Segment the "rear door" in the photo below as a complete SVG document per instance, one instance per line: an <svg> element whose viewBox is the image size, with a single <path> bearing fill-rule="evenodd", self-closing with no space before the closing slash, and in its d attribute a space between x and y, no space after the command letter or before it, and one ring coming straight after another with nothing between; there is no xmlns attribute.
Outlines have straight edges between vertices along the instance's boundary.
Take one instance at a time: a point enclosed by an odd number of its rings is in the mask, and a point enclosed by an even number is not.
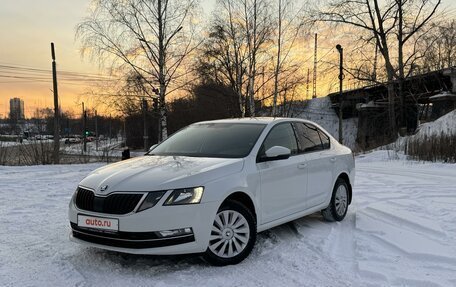
<svg viewBox="0 0 456 287"><path fill-rule="evenodd" d="M306 208L310 208L323 203L328 196L328 192L332 192L334 162L336 158L333 155L330 148L330 141L328 136L314 125L302 122L293 122L297 136L299 148L299 153L304 156L308 171L306 202Z"/></svg>
<svg viewBox="0 0 456 287"><path fill-rule="evenodd" d="M261 213L262 223L266 223L292 214L300 211L305 208L305 195L307 183L307 169L305 164L303 164L303 157L298 154L298 148L294 130L290 122L280 123L273 127L265 139L259 153L259 158L268 149L274 146L282 146L290 149L292 153L288 159L277 160L257 163L257 167L260 175L261 187Z"/></svg>

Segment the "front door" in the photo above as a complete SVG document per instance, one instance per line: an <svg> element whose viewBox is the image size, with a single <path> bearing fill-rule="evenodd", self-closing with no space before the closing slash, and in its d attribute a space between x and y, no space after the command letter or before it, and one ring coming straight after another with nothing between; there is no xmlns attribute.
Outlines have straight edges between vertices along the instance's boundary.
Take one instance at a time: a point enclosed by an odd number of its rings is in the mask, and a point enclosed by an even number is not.
<svg viewBox="0 0 456 287"><path fill-rule="evenodd" d="M305 206L305 197L307 182L307 165L303 160L303 156L298 154L297 142L294 131L290 123L280 123L273 127L264 141L260 151L260 155L273 146L282 146L291 149L291 156L287 159L269 161L256 163L260 174L261 190L261 224L267 223L295 213L304 210Z"/></svg>

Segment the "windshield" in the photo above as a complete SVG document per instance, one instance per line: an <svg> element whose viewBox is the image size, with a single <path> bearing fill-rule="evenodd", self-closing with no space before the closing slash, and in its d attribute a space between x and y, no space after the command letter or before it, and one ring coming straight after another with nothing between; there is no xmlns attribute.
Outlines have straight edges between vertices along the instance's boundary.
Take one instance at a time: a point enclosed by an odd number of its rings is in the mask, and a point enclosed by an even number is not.
<svg viewBox="0 0 456 287"><path fill-rule="evenodd" d="M248 155L255 144L258 138L266 125L262 124L234 123L205 123L203 124L194 124L178 132L148 153L150 155L174 155L198 157L238 158L244 157Z"/></svg>

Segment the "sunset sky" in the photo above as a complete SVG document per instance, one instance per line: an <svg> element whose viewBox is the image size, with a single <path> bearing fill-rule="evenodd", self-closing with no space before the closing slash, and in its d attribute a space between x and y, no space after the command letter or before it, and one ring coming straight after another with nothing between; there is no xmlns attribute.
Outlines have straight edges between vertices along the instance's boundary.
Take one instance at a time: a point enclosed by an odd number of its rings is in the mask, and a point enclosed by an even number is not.
<svg viewBox="0 0 456 287"><path fill-rule="evenodd" d="M34 78L38 75L50 79L39 82L28 79L23 79L0 77L0 118L6 117L9 112L9 99L15 97L22 98L25 102L25 116L30 117L37 108L49 107L53 105L52 86L50 43L55 42L58 71L67 71L79 73L100 74L97 63L90 63L89 59L81 58L79 51L79 45L74 38L76 24L85 16L90 0L16 0L12 1L0 1L0 76L11 76L11 70L8 66L22 67L27 69L19 70L20 76L30 77L32 72ZM84 92L85 84L80 82L60 82L59 83L59 93L63 110L75 110L80 101L79 95ZM216 0L203 0L201 3L205 12L209 15L213 8ZM41 69L50 71L29 72L28 68Z"/></svg>
<svg viewBox="0 0 456 287"><path fill-rule="evenodd" d="M97 63L90 63L89 59L80 57L79 48L80 44L74 39L76 25L86 14L90 0L16 0L12 1L1 1L0 6L0 75L0 118L8 117L9 107L9 99L15 97L22 98L25 102L26 117L30 117L37 108L51 107L53 105L52 86L50 43L55 42L58 71L73 72L81 76L92 77L101 73ZM81 96L87 89L87 84L80 81L66 81L59 77L59 92L62 109L79 113ZM339 41L334 37L321 37L319 55L332 53L337 57L333 41ZM214 8L216 0L200 0L204 10L208 17ZM304 70L311 65L313 41L309 41L304 48L310 53L309 61L303 64ZM455 10L456 6L456 0L447 0L442 3L443 8ZM86 106L93 107L94 103L86 100ZM19 76L20 78L12 78L13 71L15 77Z"/></svg>

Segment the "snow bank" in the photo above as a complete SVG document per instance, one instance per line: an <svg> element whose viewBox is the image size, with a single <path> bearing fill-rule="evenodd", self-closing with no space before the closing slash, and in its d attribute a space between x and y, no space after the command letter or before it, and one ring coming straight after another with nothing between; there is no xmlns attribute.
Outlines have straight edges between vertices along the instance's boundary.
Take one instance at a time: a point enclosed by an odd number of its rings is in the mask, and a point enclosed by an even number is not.
<svg viewBox="0 0 456 287"><path fill-rule="evenodd" d="M424 138L425 136L440 135L456 135L456 110L448 113L439 118L433 122L425 123L419 126L418 132L413 136L419 138Z"/></svg>
<svg viewBox="0 0 456 287"><path fill-rule="evenodd" d="M357 162L363 163L378 162L384 161L401 160L406 160L406 155L402 152L394 150L388 150L382 149L384 150L376 150L363 154L359 154L357 157Z"/></svg>
<svg viewBox="0 0 456 287"><path fill-rule="evenodd" d="M395 142L378 148L375 150L392 150L402 152L404 153L407 142L414 141L421 142L434 136L443 135L456 135L456 110L448 113L432 122L422 124L418 127L417 132L413 135L403 137L399 137Z"/></svg>

